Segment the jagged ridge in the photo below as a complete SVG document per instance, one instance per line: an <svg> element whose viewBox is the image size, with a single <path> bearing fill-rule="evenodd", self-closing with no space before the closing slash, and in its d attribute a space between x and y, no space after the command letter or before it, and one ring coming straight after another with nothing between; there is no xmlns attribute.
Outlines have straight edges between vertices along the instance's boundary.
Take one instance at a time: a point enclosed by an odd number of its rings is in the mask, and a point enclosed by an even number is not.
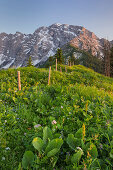
<svg viewBox="0 0 113 170"><path fill-rule="evenodd" d="M28 34L28 35L18 32L14 34L10 34L2 33L0 35L0 68L7 68L13 66L18 67L25 66L29 56L31 56L33 61L33 64L36 65L41 62L43 62L47 60L49 56L54 55L58 47L59 48L60 48L66 44L69 43L74 46L86 51L91 50L93 55L97 55L99 52L102 56L102 50L101 52L102 46L102 41L93 33L84 28L85 27L71 25L63 24L58 24L58 23L52 25L48 27L41 27L36 30L33 34Z"/></svg>

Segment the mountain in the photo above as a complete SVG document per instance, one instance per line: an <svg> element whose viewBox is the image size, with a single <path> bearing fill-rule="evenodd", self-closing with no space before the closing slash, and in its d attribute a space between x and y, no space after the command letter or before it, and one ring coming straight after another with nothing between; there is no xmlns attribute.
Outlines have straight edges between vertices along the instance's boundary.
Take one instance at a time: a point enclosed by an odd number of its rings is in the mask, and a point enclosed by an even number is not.
<svg viewBox="0 0 113 170"><path fill-rule="evenodd" d="M73 46L79 48L83 50L90 51L94 55L98 55L99 53L101 57L102 55L102 42L104 42L100 39L93 33L84 28L85 27L70 25L64 24L60 24L56 23L48 27L41 27L36 30L33 34L24 34L20 32L16 32L15 34L11 34L1 33L0 36L0 68L5 68L14 67L12 66L18 67L25 66L30 55L32 58L33 64L36 65L42 62L45 62L49 57L50 56L54 55L57 49L57 48L61 48L63 46L68 43Z"/></svg>
<svg viewBox="0 0 113 170"><path fill-rule="evenodd" d="M109 42L112 44L113 46L113 40Z"/></svg>

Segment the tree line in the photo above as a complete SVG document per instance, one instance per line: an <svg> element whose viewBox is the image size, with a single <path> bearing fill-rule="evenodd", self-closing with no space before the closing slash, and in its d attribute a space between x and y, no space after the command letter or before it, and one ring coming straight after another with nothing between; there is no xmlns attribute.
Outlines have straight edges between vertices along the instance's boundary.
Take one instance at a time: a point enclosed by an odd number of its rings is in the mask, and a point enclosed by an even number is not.
<svg viewBox="0 0 113 170"><path fill-rule="evenodd" d="M74 53L67 57L65 57L64 58L63 53L61 48L58 48L56 54L54 56L50 56L48 60L48 65L52 65L55 64L56 58L57 58L58 65L59 64L63 64L71 66L77 64L81 64L87 67L94 69L94 70L103 74L106 76L111 77L113 77L113 45L111 48L111 45L109 41L108 40L104 40L103 47L103 57L101 57L100 58L99 53L97 57L93 56L89 53L85 52L85 56L80 58L80 59L75 58ZM30 55L27 65L28 67L33 66L32 60Z"/></svg>
<svg viewBox="0 0 113 170"><path fill-rule="evenodd" d="M105 76L112 77L113 77L113 45L111 48L111 45L109 41L108 40L104 40L103 49L103 53L104 57L103 58L104 72Z"/></svg>

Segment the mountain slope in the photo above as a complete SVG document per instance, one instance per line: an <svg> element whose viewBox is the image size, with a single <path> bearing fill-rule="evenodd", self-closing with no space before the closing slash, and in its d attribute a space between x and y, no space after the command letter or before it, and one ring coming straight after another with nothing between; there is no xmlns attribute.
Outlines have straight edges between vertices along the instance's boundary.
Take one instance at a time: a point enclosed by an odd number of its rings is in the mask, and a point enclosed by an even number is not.
<svg viewBox="0 0 113 170"><path fill-rule="evenodd" d="M102 44L101 39L95 36L95 34L80 26L69 25L65 24L58 24L58 23L52 25L48 27L41 27L36 30L33 34L28 34L28 35L17 32L15 34L11 34L1 33L0 36L0 68L6 68L14 66L16 67L25 66L29 56L31 56L33 61L33 64L36 65L41 62L43 61L43 62L47 60L49 56L54 55L57 49L57 48L61 48L63 46L68 43L83 50L83 49L87 51L91 51L93 55L98 55L98 53L102 55L101 48L102 50Z"/></svg>
<svg viewBox="0 0 113 170"><path fill-rule="evenodd" d="M110 41L113 46L113 40L111 41Z"/></svg>
<svg viewBox="0 0 113 170"><path fill-rule="evenodd" d="M92 32L90 32L84 28L83 28L79 35L80 36L75 37L73 40L72 39L70 43L72 46L80 48L82 50L91 51L92 55L97 56L99 52L101 52L100 54L102 57L102 51L101 53L102 49L102 44L101 39L100 39Z"/></svg>
<svg viewBox="0 0 113 170"><path fill-rule="evenodd" d="M0 76L0 124L0 158L1 162L0 166L2 170L13 169L24 169L20 167L23 166L23 156L26 151L32 151L34 155L34 162L31 167L35 169L38 164L38 169L53 169L51 163L54 155L47 157L45 149L39 154L41 154L40 158L37 150L33 148L32 142L34 138L40 141L45 138L53 135L53 139L59 140L59 138L64 141L62 147L59 151L57 156L57 161L53 168L65 170L68 169L75 169L75 164L70 161L76 153L82 150L84 154L78 163L78 169L84 169L84 161L86 168L95 169L113 169L112 149L113 139L113 79L94 72L94 71L79 65L70 67L66 65L67 71L66 73L64 64L62 67L62 72L58 71L55 71L55 66L52 67L50 83L48 87L48 77L49 69L41 69L33 67L29 67L19 68L21 75L21 80L22 90L18 91L17 69L12 69L2 70ZM50 127L51 130L45 131L43 127ZM83 136L83 126L84 128L84 139ZM58 65L58 70L60 70L60 65ZM50 145L50 140L46 140ZM70 144L68 141L70 135ZM65 160L68 158L69 162ZM53 119L55 123L53 125ZM46 148L45 143L43 142Z"/></svg>

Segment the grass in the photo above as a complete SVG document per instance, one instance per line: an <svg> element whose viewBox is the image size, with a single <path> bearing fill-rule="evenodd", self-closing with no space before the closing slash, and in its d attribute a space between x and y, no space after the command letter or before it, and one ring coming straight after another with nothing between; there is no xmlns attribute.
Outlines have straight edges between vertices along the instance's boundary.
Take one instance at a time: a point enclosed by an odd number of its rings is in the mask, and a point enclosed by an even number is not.
<svg viewBox="0 0 113 170"><path fill-rule="evenodd" d="M43 134L43 129L46 125L51 129L54 136L60 134L63 141L63 144L59 152L53 158L57 157L57 161L55 165L55 169L82 169L86 167L90 169L112 169L113 165L112 161L112 157L113 117L113 79L104 76L92 70L80 65L69 67L67 65L67 74L65 71L65 66L61 66L63 72L55 71L55 66L52 67L51 78L51 83L48 87L48 79L49 69L40 69L32 67L15 69L1 70L0 73L0 134L0 165L1 169L17 169L22 167L22 159L25 151L31 150L36 156L38 152L33 148L32 141L37 136L42 138ZM52 158L47 158L43 152L39 165L32 165L32 169L45 169L50 169L49 162L51 162ZM74 151L67 142L68 136L69 134L73 134L76 139L81 141L84 143L78 142ZM83 153L76 165L72 160L73 155L77 153L76 148L78 147L82 148ZM18 91L17 83L17 70L20 70L21 74L21 79L22 91ZM77 131L82 128L83 124L85 125L85 134L84 139L76 135ZM55 125L51 124L54 119L58 123ZM42 125L39 129L34 127L38 124ZM68 160L66 155L70 156ZM93 150L90 149L92 145ZM97 156L95 158L93 153Z"/></svg>

